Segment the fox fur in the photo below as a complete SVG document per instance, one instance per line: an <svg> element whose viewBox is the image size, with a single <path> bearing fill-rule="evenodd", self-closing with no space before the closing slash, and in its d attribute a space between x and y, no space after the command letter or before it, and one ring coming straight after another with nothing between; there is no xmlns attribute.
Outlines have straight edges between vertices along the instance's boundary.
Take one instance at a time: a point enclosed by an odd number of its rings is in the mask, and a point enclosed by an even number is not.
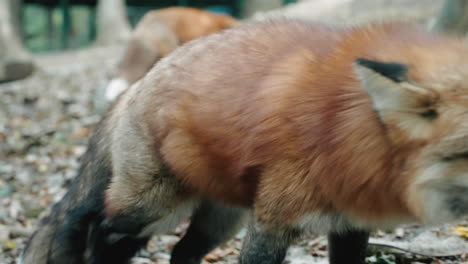
<svg viewBox="0 0 468 264"><path fill-rule="evenodd" d="M247 218L252 218L240 258L242 264L278 264L283 261L288 247L303 232L329 233L330 264L363 264L368 233L377 228L391 228L403 223L440 224L468 216L468 46L461 39L433 34L408 24L375 24L363 27L335 28L295 20L279 19L241 26L189 42L158 62L142 80L124 93L108 112L95 132L78 176L63 199L53 209L51 215L43 220L24 252L23 263L125 263L154 234L164 232L192 214L191 225L172 253L171 263L199 263L205 254L232 236Z"/></svg>
<svg viewBox="0 0 468 264"><path fill-rule="evenodd" d="M213 33L235 26L239 24L238 20L228 15L214 13L200 9L185 7L170 7L147 12L137 25L127 46L123 56L118 66L117 77L112 80L106 88L106 96L107 100L112 101L122 92L146 74L153 65L161 58L168 54L180 45L193 39Z"/></svg>

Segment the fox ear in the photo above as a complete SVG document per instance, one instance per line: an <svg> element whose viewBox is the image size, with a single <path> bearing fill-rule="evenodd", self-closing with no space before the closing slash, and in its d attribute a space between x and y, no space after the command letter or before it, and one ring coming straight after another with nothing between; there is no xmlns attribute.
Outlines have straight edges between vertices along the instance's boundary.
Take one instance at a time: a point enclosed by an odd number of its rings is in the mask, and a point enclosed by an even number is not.
<svg viewBox="0 0 468 264"><path fill-rule="evenodd" d="M389 62L380 62L366 59L362 58L358 58L355 62L357 66L360 66L372 71L377 74L379 74L383 77L385 77L395 82L401 82L405 81L407 77L408 67L404 64L392 62L388 63Z"/></svg>
<svg viewBox="0 0 468 264"><path fill-rule="evenodd" d="M398 63L391 63L381 62L364 59L357 59L354 64L354 70L360 82L362 87L369 95L373 104L374 109L379 112L386 111L413 112L417 112L428 106L428 102L433 96L433 92L429 90L411 84L406 81L408 69L406 65Z"/></svg>
<svg viewBox="0 0 468 264"><path fill-rule="evenodd" d="M434 108L434 103L437 97L433 91L413 85L407 82L408 67L404 64L391 62L393 63L382 62L364 59L357 59L353 65L354 71L360 82L362 88L369 94L373 106L383 123L391 123L403 128L408 128L415 122L428 123L425 121L437 118L437 113Z"/></svg>

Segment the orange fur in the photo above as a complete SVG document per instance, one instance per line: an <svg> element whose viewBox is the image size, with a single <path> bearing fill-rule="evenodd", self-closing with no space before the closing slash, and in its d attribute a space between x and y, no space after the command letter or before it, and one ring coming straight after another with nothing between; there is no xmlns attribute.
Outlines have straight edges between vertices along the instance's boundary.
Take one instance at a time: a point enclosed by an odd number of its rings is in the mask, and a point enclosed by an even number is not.
<svg viewBox="0 0 468 264"><path fill-rule="evenodd" d="M218 14L203 10L194 8L182 7L171 7L169 8L160 9L152 12L147 15L147 20L159 20L165 24L176 33L182 43L186 42L199 37L220 31L224 29L238 25L239 23L236 19L228 15Z"/></svg>
<svg viewBox="0 0 468 264"><path fill-rule="evenodd" d="M239 23L236 19L227 15L217 14L200 9L183 7L169 7L148 12L139 22L129 43L119 67L118 75L123 78L131 84L135 82L146 74L146 73L156 61L170 53L179 45L196 38L217 32L230 27L235 26Z"/></svg>
<svg viewBox="0 0 468 264"><path fill-rule="evenodd" d="M378 24L360 28L338 29L292 20L279 20L241 26L189 42L158 62L147 75L120 97L100 124L91 140L78 176L63 199L53 208L50 216L44 220L26 248L24 258L27 263L59 263L69 261L93 263L111 258L123 264L138 249L134 243L141 244L152 235L168 231L192 213L192 222L185 237L175 247L170 260L174 263L198 263L211 248L235 233L248 208L253 208L255 216L241 253L240 263L280 263L293 239L302 232L329 233L330 263L362 263L368 230L387 228L409 221L431 224L444 223L465 218L468 212L468 46L459 39L432 34L406 24ZM353 242L352 251L347 245Z"/></svg>
<svg viewBox="0 0 468 264"><path fill-rule="evenodd" d="M398 113L388 114L389 123L383 124L373 108L369 96L362 88L352 66L355 59L360 57L389 62L398 62L408 65L410 83L439 93L442 87L455 83L436 74L444 67L455 70L454 57L468 52L460 40L434 36L404 24L390 24L374 25L367 28L336 29L294 21L277 21L246 26L220 35L193 42L180 49L154 68L136 91L133 100L144 105L158 105L149 109L144 107L144 122L148 123L160 148L161 155L177 177L198 194L230 203L254 206L258 216L265 221L291 225L307 214L343 213L350 218L377 223L400 218L417 218L408 199L409 186L416 180L413 171L422 165L421 154L431 149L434 133L447 126L431 128L416 138L391 121ZM432 107L439 97L417 97L413 103L419 108ZM465 103L466 97L457 99ZM468 94L464 88L462 94Z"/></svg>

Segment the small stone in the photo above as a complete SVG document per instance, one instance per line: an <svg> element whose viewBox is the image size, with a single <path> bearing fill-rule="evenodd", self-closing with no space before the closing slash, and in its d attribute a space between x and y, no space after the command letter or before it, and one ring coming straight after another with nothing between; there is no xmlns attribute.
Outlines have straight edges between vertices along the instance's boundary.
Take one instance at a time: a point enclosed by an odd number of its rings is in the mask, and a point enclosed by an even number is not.
<svg viewBox="0 0 468 264"><path fill-rule="evenodd" d="M159 238L160 242L165 245L168 246L172 246L176 244L180 239L178 236L172 235L160 235Z"/></svg>
<svg viewBox="0 0 468 264"><path fill-rule="evenodd" d="M155 258L159 260L168 260L170 259L170 255L169 253L159 252L155 254Z"/></svg>
<svg viewBox="0 0 468 264"><path fill-rule="evenodd" d="M132 264L153 264L153 263L150 259L146 258L138 257L136 257L132 259Z"/></svg>
<svg viewBox="0 0 468 264"><path fill-rule="evenodd" d="M10 238L10 234L9 231L6 226L2 225L0 225L0 242L5 242Z"/></svg>
<svg viewBox="0 0 468 264"><path fill-rule="evenodd" d="M11 195L12 193L12 187L8 184L7 183L0 180L0 198L7 197Z"/></svg>
<svg viewBox="0 0 468 264"><path fill-rule="evenodd" d="M395 236L400 239L404 237L405 235L405 230L402 228L396 228L395 231Z"/></svg>

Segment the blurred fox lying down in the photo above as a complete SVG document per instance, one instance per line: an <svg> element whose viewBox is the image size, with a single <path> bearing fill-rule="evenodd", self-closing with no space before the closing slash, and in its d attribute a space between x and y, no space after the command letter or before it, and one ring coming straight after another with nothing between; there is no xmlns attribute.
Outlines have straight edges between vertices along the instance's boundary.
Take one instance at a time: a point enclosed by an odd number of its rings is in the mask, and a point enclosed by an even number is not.
<svg viewBox="0 0 468 264"><path fill-rule="evenodd" d="M289 245L304 232L328 233L331 264L355 264L363 262L369 232L377 228L391 228L403 223L440 224L463 218L468 215L468 46L460 39L431 34L407 24L376 24L359 28L332 28L300 21L279 19L244 25L189 42L161 60L139 83L126 91L113 106L94 132L77 177L62 200L54 206L50 215L43 219L24 252L22 263L126 263L155 234L167 231L191 216L191 224L186 234L173 249L171 264L200 263L203 256L235 234L246 218L250 219L249 231L240 255L241 264L281 264Z"/></svg>
<svg viewBox="0 0 468 264"><path fill-rule="evenodd" d="M170 7L151 11L144 15L136 27L118 66L116 78L113 79L106 88L106 100L112 101L131 85L143 77L160 58L167 55L180 45L193 39L223 30L240 24L236 19L228 15L214 13L200 9L184 7Z"/></svg>

